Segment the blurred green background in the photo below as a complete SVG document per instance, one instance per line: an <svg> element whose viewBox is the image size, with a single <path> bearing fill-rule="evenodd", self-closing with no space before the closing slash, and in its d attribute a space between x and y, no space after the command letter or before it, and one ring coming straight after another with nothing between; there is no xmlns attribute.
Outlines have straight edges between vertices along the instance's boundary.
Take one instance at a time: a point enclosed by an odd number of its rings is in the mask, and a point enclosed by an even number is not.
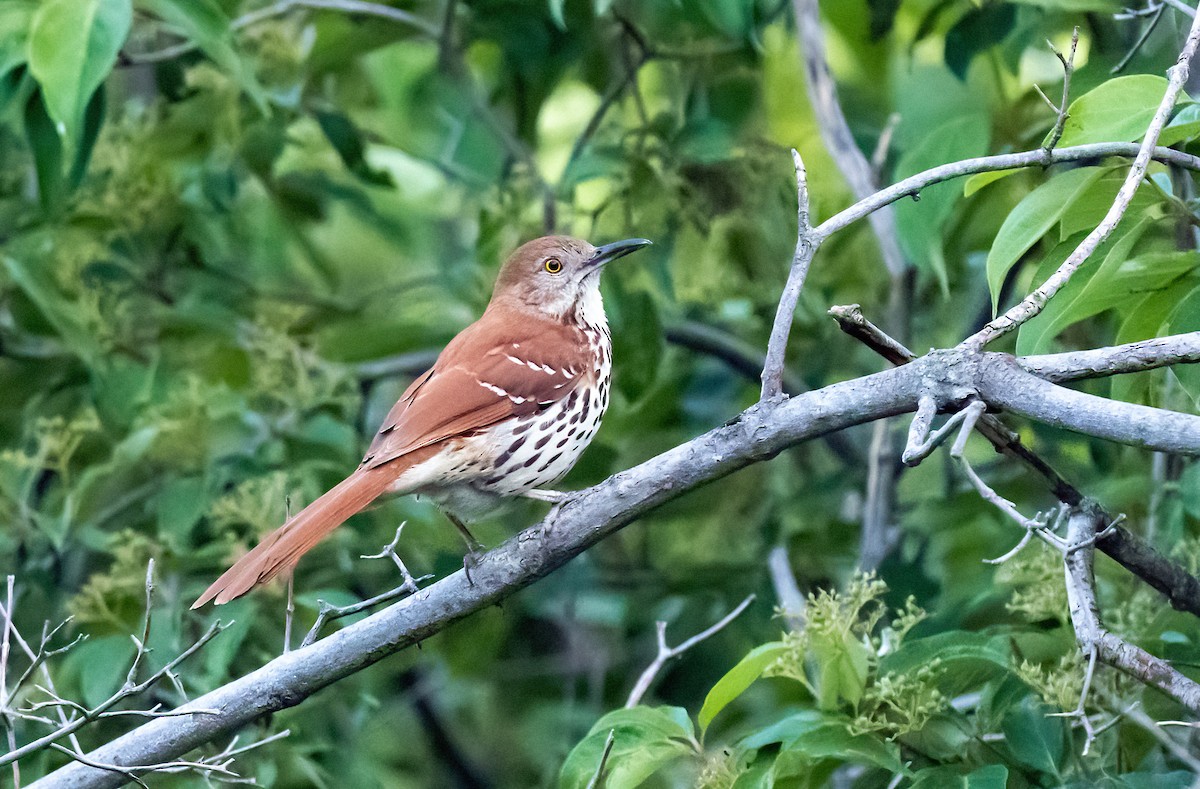
<svg viewBox="0 0 1200 789"><path fill-rule="evenodd" d="M615 398L597 439L562 487L583 488L724 422L757 399L756 354L763 351L796 236L792 146L806 159L815 221L852 202L822 142L806 93L791 6L779 0L479 0L397 3L403 17L231 0L5 0L0 19L0 570L17 576L16 625L34 639L47 618L89 638L50 665L60 693L94 705L122 683L140 620L146 559L158 561L151 663L160 666L219 617L236 623L184 667L181 685L192 697L260 666L281 650L284 600L278 583L218 610L186 611L198 592L254 541L352 469L393 400L444 344L484 309L499 261L521 241L553 230L601 242L641 235L656 245L610 269L603 286L615 343ZM754 646L780 637L766 553L784 545L802 590L845 587L857 563L870 427L797 448L657 510L528 590L256 727L250 738L289 728L293 735L239 759L239 770L267 785L336 787L557 786L566 756L605 712L620 706L655 651L655 620L667 620L672 644L708 626L753 591L759 600L731 626L669 665L645 702L679 705L695 715L710 687ZM870 734L931 780L991 768L978 786L1188 785L1182 762L1136 725L1115 726L1088 758L1072 721L1040 715L1081 681L1055 560L1038 545L999 571L979 560L1004 553L1020 536L939 455L900 476L892 512L900 539L880 569L891 607L911 596L931 614L913 634L1000 633L1009 665L941 688L942 730L925 723ZM1058 98L1063 71L1043 39L1064 48L1082 26L1073 97L1103 86L1152 18L1114 19L1107 0L835 0L821 4L830 63L856 143L870 156L894 112L899 116L879 174L882 184L956 158L1038 147L1054 119L1032 85ZM853 301L881 320L893 285L910 308L912 348L952 345L991 316L991 291L1006 305L1030 287L1039 264L1099 220L1124 172L1099 161L1105 175L989 292L988 252L1007 215L1048 176L1025 170L964 196L962 181L932 187L896 208L912 281L891 283L866 222L832 238L817 255L789 347L789 373L811 388L882 369L882 362L836 329L824 309ZM1137 206L1147 225L1136 249L1175 256L1169 273L1116 292L1115 303L1066 316L1037 347L1088 347L1197 326L1191 176L1157 167ZM296 577L300 624L311 622L319 599L342 604L399 584L389 561L365 561L407 520L399 552L414 574L444 575L462 566L461 538L428 503L400 498L357 517L303 560ZM1159 544L1193 561L1200 499L1196 468L1171 458L1155 482L1147 454L1027 424L1023 435L1068 476ZM770 679L756 684L716 721L700 754L685 754L650 779L652 785L734 785L756 753L729 744L814 701L799 684ZM1187 662L1197 655L1197 625L1105 565L1105 596L1124 635ZM887 786L891 776L842 740L777 785ZM978 443L972 456L992 484L1030 515L1053 502L1040 483ZM1160 74L1174 59L1189 19L1167 9L1121 74ZM1121 381L1117 395L1191 411L1192 382L1161 371ZM1136 700L1167 717L1184 713L1111 676L1112 696L1095 696L1092 713L1111 716ZM494 546L545 511L525 503L475 532ZM1130 117L1162 96L1153 79L1113 105ZM992 717L949 708L958 693L985 693ZM90 747L129 727L120 719L92 726L81 739ZM1188 147L1200 124L1182 108L1171 143ZM1043 740L1005 748L987 735L1033 729ZM22 762L27 779L65 760L46 752ZM702 336L742 350L740 365L709 352ZM175 705L181 692L164 683L146 701ZM154 786L203 783L185 776L151 778ZM16 722L19 742L41 729Z"/></svg>

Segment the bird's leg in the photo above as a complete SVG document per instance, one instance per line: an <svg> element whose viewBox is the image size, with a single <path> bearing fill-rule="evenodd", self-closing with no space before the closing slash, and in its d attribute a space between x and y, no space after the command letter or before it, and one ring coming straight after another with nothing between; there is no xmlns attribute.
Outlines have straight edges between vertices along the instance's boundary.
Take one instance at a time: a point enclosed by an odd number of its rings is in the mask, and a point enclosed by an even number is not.
<svg viewBox="0 0 1200 789"><path fill-rule="evenodd" d="M533 488L522 492L520 495L530 499L560 504L569 498L571 494L565 492L559 491L540 489Z"/></svg>
<svg viewBox="0 0 1200 789"><path fill-rule="evenodd" d="M477 565L485 546L475 538L461 519L447 511L443 512L454 525L463 537L467 546L467 551L463 560L464 570L469 584L474 585L471 576L471 568Z"/></svg>
<svg viewBox="0 0 1200 789"><path fill-rule="evenodd" d="M524 497L539 501L551 502L552 506L545 519L551 523L556 519L561 508L576 496L576 492L567 492L539 489L530 489L520 494Z"/></svg>

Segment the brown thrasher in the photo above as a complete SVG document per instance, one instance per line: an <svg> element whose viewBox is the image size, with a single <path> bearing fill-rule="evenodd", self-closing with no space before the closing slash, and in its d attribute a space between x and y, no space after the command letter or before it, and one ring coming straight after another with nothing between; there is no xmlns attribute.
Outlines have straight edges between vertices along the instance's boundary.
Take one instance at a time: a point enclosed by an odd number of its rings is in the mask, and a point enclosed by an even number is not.
<svg viewBox="0 0 1200 789"><path fill-rule="evenodd" d="M481 318L456 336L429 369L407 388L378 430L363 461L353 473L261 541L211 585L191 607L225 603L288 570L324 536L384 493L421 494L430 497L465 535L472 554L478 544L462 522L492 510L503 497L521 496L560 503L565 494L540 489L559 480L572 468L597 431L609 399L611 340L599 289L599 277L605 264L651 243L644 239L630 239L598 247L566 236L548 236L521 245L500 269L492 298Z"/></svg>

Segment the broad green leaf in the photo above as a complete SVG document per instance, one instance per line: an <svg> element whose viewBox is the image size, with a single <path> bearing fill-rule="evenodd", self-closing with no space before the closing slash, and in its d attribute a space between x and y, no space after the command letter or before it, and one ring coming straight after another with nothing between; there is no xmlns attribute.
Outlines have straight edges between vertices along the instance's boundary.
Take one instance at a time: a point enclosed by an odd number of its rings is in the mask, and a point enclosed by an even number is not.
<svg viewBox="0 0 1200 789"><path fill-rule="evenodd" d="M0 76L4 76L10 71L25 62L27 58L27 40L31 23L36 6L35 0L8 0L0 4Z"/></svg>
<svg viewBox="0 0 1200 789"><path fill-rule="evenodd" d="M968 178L965 182L963 188L963 196L968 197L990 184L1027 169L1028 168L1014 168L1012 169L1000 170L978 173Z"/></svg>
<svg viewBox="0 0 1200 789"><path fill-rule="evenodd" d="M839 708L844 701L854 705L858 703L865 689L869 670L869 654L866 646L850 632L813 635L807 661L816 669L813 684L816 691L818 705L822 710L831 711Z"/></svg>
<svg viewBox="0 0 1200 789"><path fill-rule="evenodd" d="M1114 789L1187 789L1195 786L1195 774L1190 771L1179 770L1168 772L1155 770L1126 773L1111 777L1110 784Z"/></svg>
<svg viewBox="0 0 1200 789"><path fill-rule="evenodd" d="M30 69L42 88L48 112L61 136L73 146L82 133L85 109L93 94L108 75L127 36L132 22L131 0L48 0L40 5L34 17L28 43Z"/></svg>
<svg viewBox="0 0 1200 789"><path fill-rule="evenodd" d="M904 674L937 661L943 670L936 683L948 697L979 687L985 682L1009 670L1011 657L1009 637L962 631L951 631L924 638L905 640L900 649L883 657L879 666L880 673Z"/></svg>
<svg viewBox="0 0 1200 789"><path fill-rule="evenodd" d="M1179 301L1165 322L1164 329L1166 334L1177 334L1200 330L1200 286L1198 286ZM1199 409L1200 407L1200 372L1193 363L1173 366L1170 370Z"/></svg>
<svg viewBox="0 0 1200 789"><path fill-rule="evenodd" d="M976 55L987 50L1004 39L1013 28L1017 16L1015 7L1006 3L995 3L976 8L970 6L960 19L945 34L944 59L951 71L961 80L966 80L968 68Z"/></svg>
<svg viewBox="0 0 1200 789"><path fill-rule="evenodd" d="M1200 133L1200 103L1188 103L1177 112L1160 134L1158 145L1163 146L1171 146L1181 142L1194 140Z"/></svg>
<svg viewBox="0 0 1200 789"><path fill-rule="evenodd" d="M771 642L759 646L752 650L717 682L707 695L698 716L698 720L701 732L706 731L713 718L730 703L744 692L755 681L759 678L768 666L789 650L788 646L781 642Z"/></svg>
<svg viewBox="0 0 1200 789"><path fill-rule="evenodd" d="M730 789L772 789L771 774L771 763L763 758L738 775Z"/></svg>
<svg viewBox="0 0 1200 789"><path fill-rule="evenodd" d="M1088 167L1071 170L1058 174L1032 191L1009 213L997 234L987 258L987 280L991 294L993 311L995 311L1001 287L1009 271L1032 246L1057 224L1066 209L1101 177L1106 168Z"/></svg>
<svg viewBox="0 0 1200 789"><path fill-rule="evenodd" d="M898 235L905 256L919 268L934 273L944 293L948 286L943 253L942 229L953 211L959 197L957 188L952 183L932 184L922 190L919 201L904 200L895 204ZM981 115L969 115L952 120L940 126L924 137L918 145L905 153L897 165L897 177L901 179L938 165L985 154L990 140L988 119Z"/></svg>
<svg viewBox="0 0 1200 789"><path fill-rule="evenodd" d="M1059 763L1065 751L1064 742L1065 725L1062 718L1046 716L1054 711L1042 704L1027 698L1022 704L1006 717L1003 726L1006 744L1017 760L1040 771L1057 776Z"/></svg>
<svg viewBox="0 0 1200 789"><path fill-rule="evenodd" d="M1063 147L1083 144L1114 141L1121 142L1136 140L1143 136L1166 90L1167 80L1160 76L1140 74L1119 77L1108 80L1072 102L1069 107L1067 120L1058 146Z"/></svg>
<svg viewBox="0 0 1200 789"><path fill-rule="evenodd" d="M251 68L242 59L234 46L229 17L215 0L137 0L138 4L158 16L195 44L206 55L219 65L224 73L232 77L265 115L267 109L266 97Z"/></svg>
<svg viewBox="0 0 1200 789"><path fill-rule="evenodd" d="M911 789L1003 789L1007 786L1008 770L1004 765L992 764L978 769L965 775L960 768L951 766L926 768L915 773Z"/></svg>
<svg viewBox="0 0 1200 789"><path fill-rule="evenodd" d="M2 263L12 279L38 308L56 332L67 349L76 354L90 367L100 364L101 350L95 339L77 317L77 312L73 305L61 295L51 280L49 273L45 268L14 257L5 256Z"/></svg>
<svg viewBox="0 0 1200 789"><path fill-rule="evenodd" d="M67 178L68 189L75 190L82 182L94 147L97 140L106 115L107 101L105 88L101 86L93 94L86 107L80 137L75 148L73 159Z"/></svg>
<svg viewBox="0 0 1200 789"><path fill-rule="evenodd" d="M65 194L65 183L63 169L63 142L46 108L42 91L33 91L27 100L23 119L25 135L33 155L34 169L38 187L38 198L44 210L51 210L60 205Z"/></svg>
<svg viewBox="0 0 1200 789"><path fill-rule="evenodd" d="M831 717L820 724L806 730L782 748L777 758L774 773L776 778L801 773L814 763L826 760L879 767L894 774L908 774L907 770L900 758L900 748L894 743L885 742L870 734L852 734L845 719Z"/></svg>
<svg viewBox="0 0 1200 789"><path fill-rule="evenodd" d="M362 180L376 185L393 186L392 178L386 170L379 170L371 167L365 157L366 146L360 130L347 116L341 113L325 111L316 111L315 116L322 131L347 168Z"/></svg>
<svg viewBox="0 0 1200 789"><path fill-rule="evenodd" d="M1129 306L1127 316L1118 329L1114 342L1120 344L1146 339L1161 335L1166 318L1180 301L1200 283L1194 276L1185 276L1163 288L1152 292ZM1114 376L1111 383L1111 395L1114 399L1130 402L1146 402L1149 380L1145 375Z"/></svg>
<svg viewBox="0 0 1200 789"><path fill-rule="evenodd" d="M831 716L816 710L802 710L750 734L739 742L740 746L747 749L758 749L771 744L788 744L810 731L828 722Z"/></svg>
<svg viewBox="0 0 1200 789"><path fill-rule="evenodd" d="M568 755L560 773L559 786L568 789L586 787L596 773L601 762L606 742L610 732L614 735L612 750L606 764L604 787L611 789L632 789L672 761L693 751L691 726L680 725L681 716L686 721L686 711L668 707L654 708L639 706L629 709L619 709L605 715L594 725L589 733Z"/></svg>
<svg viewBox="0 0 1200 789"><path fill-rule="evenodd" d="M127 635L113 635L89 640L70 651L70 668L79 671L79 687L82 694L81 702L90 707L95 707L111 696L123 684L135 650L134 644Z"/></svg>
<svg viewBox="0 0 1200 789"><path fill-rule="evenodd" d="M181 546L187 544L192 529L208 509L210 502L205 481L200 475L172 479L164 483L155 500L159 534Z"/></svg>
<svg viewBox="0 0 1200 789"><path fill-rule="evenodd" d="M1016 352L1021 355L1045 352L1054 338L1066 327L1128 301L1131 289L1123 282L1122 270L1127 267L1134 282L1145 283L1147 263L1130 259L1133 248L1151 226L1150 219L1144 218L1123 232L1121 227L1075 273L1065 286L1049 301L1043 311L1021 327ZM1195 266L1197 262L1194 255L1180 261L1177 256L1165 260L1156 257L1152 263L1160 264L1164 282ZM1051 266L1045 266L1039 271L1037 284L1051 273ZM1062 245L1072 251L1076 245L1073 239Z"/></svg>
<svg viewBox="0 0 1200 789"><path fill-rule="evenodd" d="M1122 166L1108 170L1091 188L1079 196L1063 213L1059 227L1059 239L1063 240L1080 232L1091 232L1105 217L1124 182L1127 172ZM1131 224L1154 207L1164 204L1167 198L1158 190L1153 188L1140 188L1135 193L1117 230L1121 231L1126 223ZM1166 205L1161 213L1171 210Z"/></svg>
<svg viewBox="0 0 1200 789"><path fill-rule="evenodd" d="M567 28L564 16L564 12L565 0L547 0L548 4L548 11L554 24L561 30L566 30Z"/></svg>

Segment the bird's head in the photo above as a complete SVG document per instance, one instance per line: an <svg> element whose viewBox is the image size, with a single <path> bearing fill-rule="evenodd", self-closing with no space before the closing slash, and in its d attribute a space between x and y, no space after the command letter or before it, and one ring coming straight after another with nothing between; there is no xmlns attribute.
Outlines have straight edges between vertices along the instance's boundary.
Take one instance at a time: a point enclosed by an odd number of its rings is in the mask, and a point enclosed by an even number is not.
<svg viewBox="0 0 1200 789"><path fill-rule="evenodd" d="M529 241L515 250L504 263L497 278L492 303L501 302L553 318L562 318L586 300L598 296L599 276L606 264L652 243L644 238L628 239L597 247L585 241L567 236L547 236Z"/></svg>

